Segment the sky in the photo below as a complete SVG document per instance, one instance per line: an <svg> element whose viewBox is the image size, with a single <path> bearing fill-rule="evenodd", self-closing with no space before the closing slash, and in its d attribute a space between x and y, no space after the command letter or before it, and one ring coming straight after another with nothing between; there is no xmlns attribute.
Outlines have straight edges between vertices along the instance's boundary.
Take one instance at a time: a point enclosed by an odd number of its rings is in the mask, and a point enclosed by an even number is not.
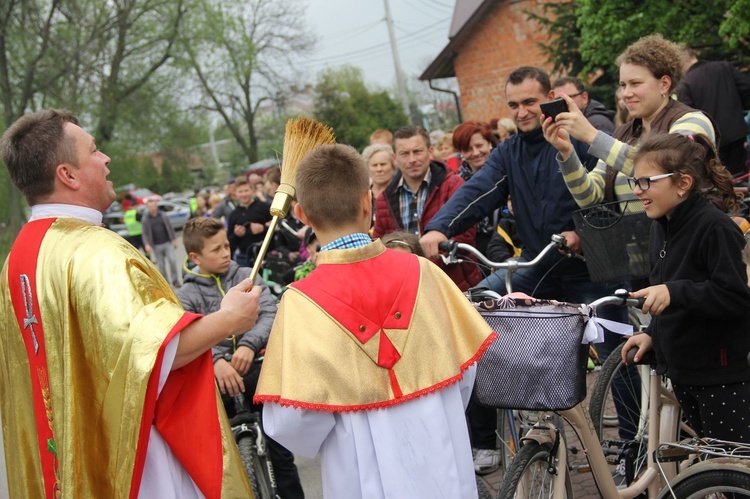
<svg viewBox="0 0 750 499"><path fill-rule="evenodd" d="M307 3L307 20L310 27L317 33L318 43L315 52L302 63L313 81L319 71L328 67L337 67L347 63L362 68L367 82L385 88L395 86L395 70L385 16L384 0L301 0ZM453 12L454 0L389 0L402 70L411 81L417 77L448 43L448 33Z"/></svg>

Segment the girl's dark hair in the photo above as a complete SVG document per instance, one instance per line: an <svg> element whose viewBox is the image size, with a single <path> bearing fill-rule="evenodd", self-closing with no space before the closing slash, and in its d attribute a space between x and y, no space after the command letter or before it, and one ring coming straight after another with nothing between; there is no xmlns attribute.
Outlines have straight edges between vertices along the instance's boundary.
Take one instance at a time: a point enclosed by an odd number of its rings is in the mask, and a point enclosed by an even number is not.
<svg viewBox="0 0 750 499"><path fill-rule="evenodd" d="M737 195L734 190L733 180L731 174L721 163L716 150L711 139L702 134L691 135L687 136L679 134L659 134L651 137L644 142L635 154L634 162L643 161L650 161L662 168L666 173L687 174L692 176L694 180L691 191L698 192L724 212L734 214L738 211Z"/></svg>
<svg viewBox="0 0 750 499"><path fill-rule="evenodd" d="M423 250L419 242L419 237L411 233L400 231L387 234L381 237L381 242L388 248L394 249L399 247L402 248L407 248L414 254L420 256L424 256Z"/></svg>

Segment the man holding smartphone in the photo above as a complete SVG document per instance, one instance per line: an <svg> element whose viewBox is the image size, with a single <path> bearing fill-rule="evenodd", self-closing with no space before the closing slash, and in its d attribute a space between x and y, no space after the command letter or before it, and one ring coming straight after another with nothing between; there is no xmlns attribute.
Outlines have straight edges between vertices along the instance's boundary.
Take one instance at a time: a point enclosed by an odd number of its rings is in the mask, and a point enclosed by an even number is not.
<svg viewBox="0 0 750 499"><path fill-rule="evenodd" d="M511 116L520 131L492 152L484 167L460 188L427 225L420 241L427 257L434 258L438 253L438 243L474 225L477 221L505 203L509 196L512 200L517 224L518 235L523 245L521 260L531 260L549 243L551 234L560 233L566 237L568 245L574 252L580 252L579 238L575 232L572 214L579 208L565 183L556 158L558 151L545 140L541 126L542 104L554 99L549 77L543 69L532 67L519 67L508 76L505 89ZM549 256L533 268L519 270L512 275L513 291L529 293L535 290L535 297L586 303L612 292L616 286L591 282L585 263L579 259L571 259L559 254ZM477 285L505 294L504 270L491 275ZM571 139L572 146L585 165L592 167L597 159L588 155L588 144ZM625 309L614 307L615 316L605 318L626 322Z"/></svg>
<svg viewBox="0 0 750 499"><path fill-rule="evenodd" d="M554 98L549 77L543 69L532 67L520 67L509 75L505 89L511 116L520 131L492 152L484 167L453 195L426 227L426 233L420 241L428 257L436 257L438 243L474 224L481 218L503 204L509 195L513 201L519 236L524 246L522 258L532 259L547 245L552 234L563 233L574 250L578 250L578 238L573 229L572 214L578 207L565 185L555 158L557 152L544 138L541 128L542 104ZM584 262L567 258L555 267L539 288L538 296L560 299L572 293L567 290L579 283L584 287L591 285ZM563 255L545 261L533 269L523 269L515 273L513 279L514 291L531 292L541 278ZM505 294L503 271L490 276L480 284ZM587 144L576 142L574 146L581 157L589 159Z"/></svg>

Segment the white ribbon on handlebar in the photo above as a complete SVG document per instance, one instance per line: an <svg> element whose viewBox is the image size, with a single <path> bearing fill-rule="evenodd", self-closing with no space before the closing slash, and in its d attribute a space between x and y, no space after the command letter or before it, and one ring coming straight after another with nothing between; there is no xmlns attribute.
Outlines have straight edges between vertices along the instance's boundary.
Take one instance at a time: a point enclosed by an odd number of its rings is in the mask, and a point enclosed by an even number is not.
<svg viewBox="0 0 750 499"><path fill-rule="evenodd" d="M605 328L614 333L626 336L633 336L633 326L630 324L625 324L618 322L601 318L595 316L588 319L585 328L582 344L596 343L600 343L604 341L604 328Z"/></svg>

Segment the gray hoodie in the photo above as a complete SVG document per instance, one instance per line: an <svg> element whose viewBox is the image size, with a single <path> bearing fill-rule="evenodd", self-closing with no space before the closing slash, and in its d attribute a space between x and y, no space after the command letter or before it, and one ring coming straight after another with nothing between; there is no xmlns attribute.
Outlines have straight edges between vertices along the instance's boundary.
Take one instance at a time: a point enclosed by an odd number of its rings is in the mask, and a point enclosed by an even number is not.
<svg viewBox="0 0 750 499"><path fill-rule="evenodd" d="M252 270L247 267L240 267L232 260L228 271L222 275L199 274L196 267L194 271L184 267L185 272L183 286L176 293L186 311L207 315L218 310L222 300L227 291L248 277ZM252 349L256 355L266 346L277 309L276 301L263 281L260 277L256 277L255 284L261 286L260 309L257 321L253 328L241 335L226 338L213 347L212 351L214 363L226 353L232 353L238 346L246 346Z"/></svg>
<svg viewBox="0 0 750 499"><path fill-rule="evenodd" d="M590 99L588 105L584 111L584 115L592 125L597 129L611 135L615 128L614 122L613 121L616 113L614 111L606 109L604 105L598 101Z"/></svg>

